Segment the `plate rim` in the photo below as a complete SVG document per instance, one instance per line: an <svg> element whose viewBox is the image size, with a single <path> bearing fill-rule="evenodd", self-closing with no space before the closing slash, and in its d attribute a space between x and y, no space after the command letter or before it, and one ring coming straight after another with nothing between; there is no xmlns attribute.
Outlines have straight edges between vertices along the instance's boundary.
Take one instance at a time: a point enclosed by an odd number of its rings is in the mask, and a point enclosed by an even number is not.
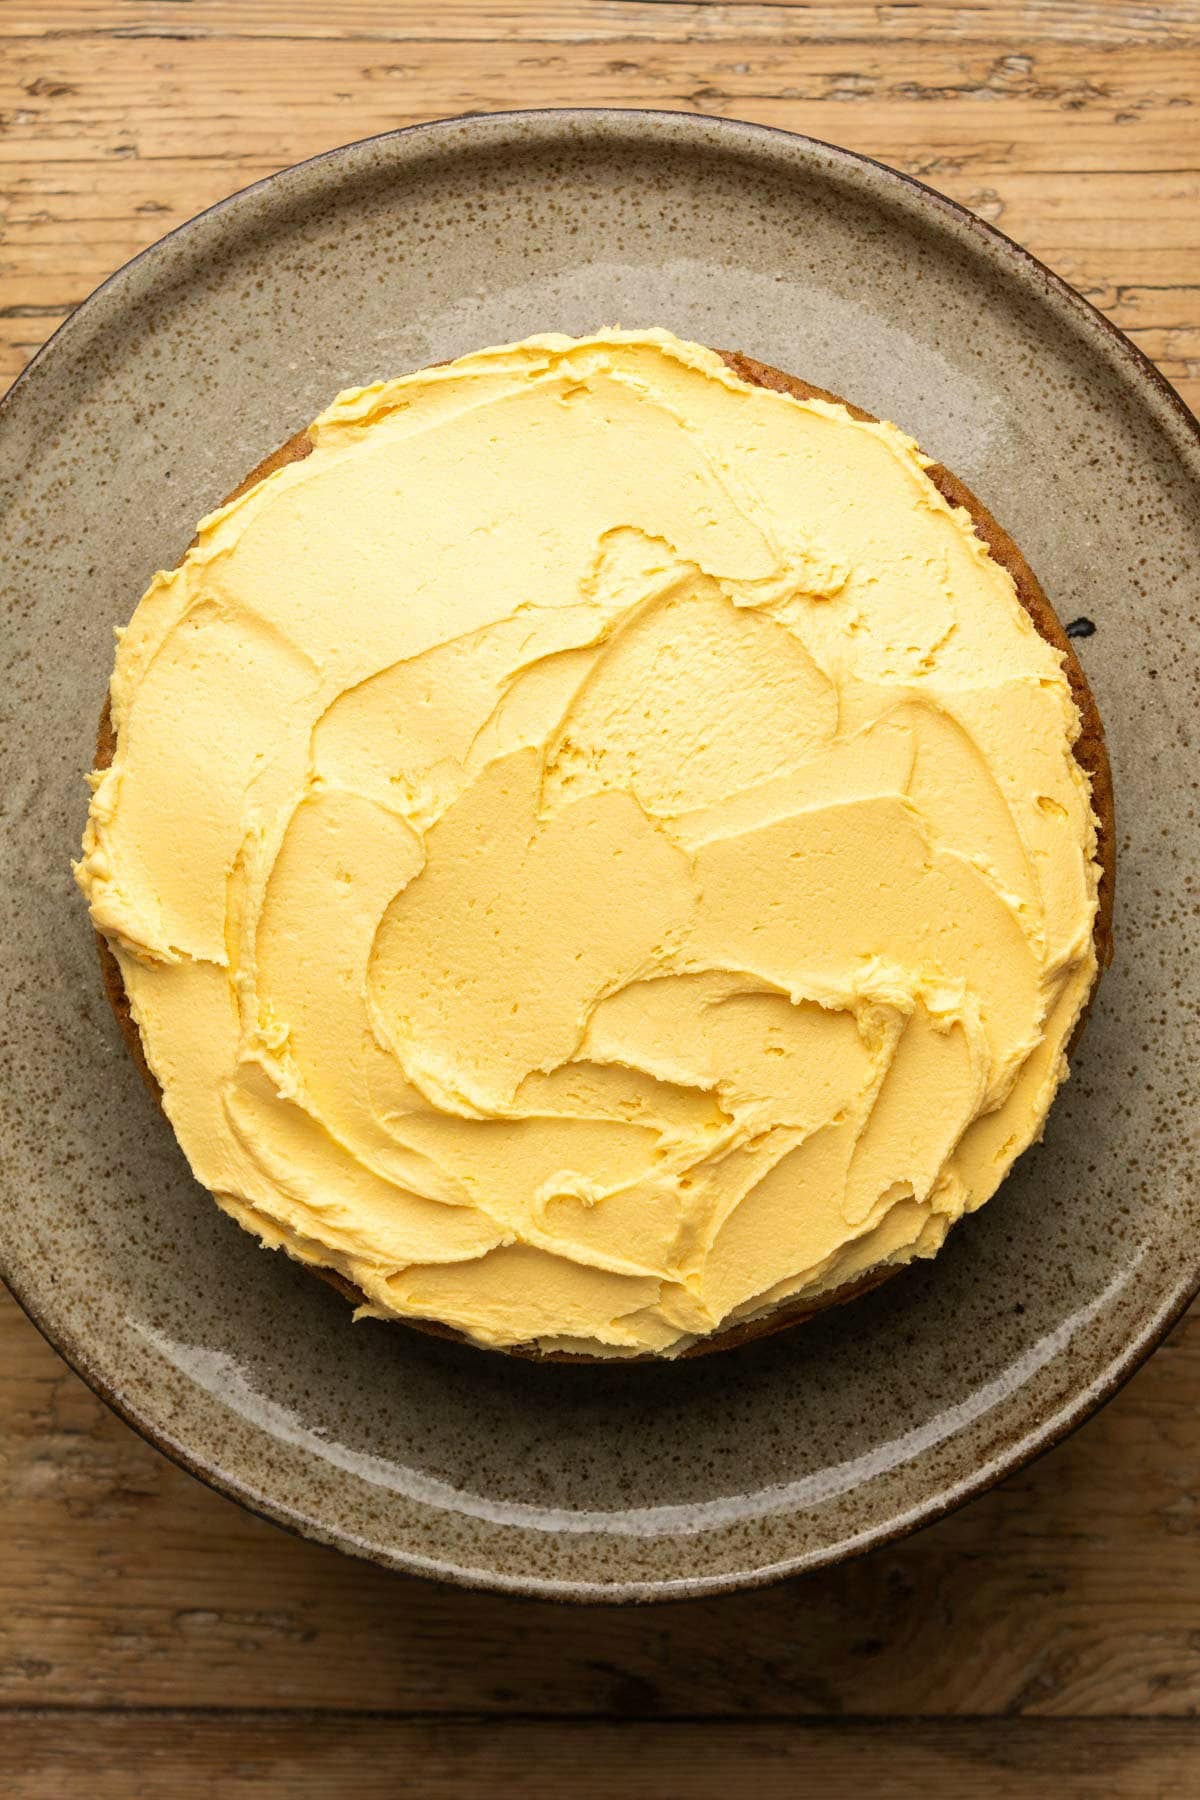
<svg viewBox="0 0 1200 1800"><path fill-rule="evenodd" d="M1145 1324L1100 1372L1084 1378L1052 1415L930 1500L847 1539L753 1568L710 1574L604 1582L512 1575L459 1562L449 1566L411 1551L364 1543L257 1492L248 1481L204 1460L142 1411L138 1402L94 1364L77 1330L57 1337L41 1316L37 1302L8 1269L0 1273L21 1310L46 1342L111 1410L147 1443L204 1485L275 1526L378 1567L462 1588L584 1604L667 1602L753 1589L844 1563L939 1521L1064 1441L1102 1409L1143 1366L1200 1292L1200 1249L1189 1267L1184 1264ZM1150 358L1100 309L1032 252L960 202L874 156L782 127L680 109L595 106L527 108L448 115L349 140L282 167L218 199L140 250L109 274L65 317L0 397L1 426L15 397L49 356L80 327L91 307L147 259L202 222L300 173L375 145L445 134L449 126L504 143L506 128L537 122L552 130L599 123L652 136L654 124L706 138L778 145L808 158L822 157L845 174L869 170L879 186L905 196L911 209L932 215L1040 286L1064 313L1121 360L1133 382L1180 434L1180 448L1200 461L1200 421Z"/></svg>

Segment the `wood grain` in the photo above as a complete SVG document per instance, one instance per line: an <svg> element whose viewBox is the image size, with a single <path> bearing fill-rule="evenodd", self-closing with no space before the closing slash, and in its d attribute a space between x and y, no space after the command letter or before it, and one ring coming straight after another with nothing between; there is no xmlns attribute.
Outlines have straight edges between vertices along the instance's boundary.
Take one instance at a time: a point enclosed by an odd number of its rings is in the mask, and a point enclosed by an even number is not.
<svg viewBox="0 0 1200 1800"><path fill-rule="evenodd" d="M1107 0L972 0L966 5L858 0L723 0L541 0L535 5L514 5L511 0L448 0L432 11L427 0L329 0L329 4L299 4L292 0L106 0L6 0L0 12L0 35L59 38L82 34L127 37L251 37L399 41L435 38L469 41L694 40L707 44L738 36L852 43L880 41L922 45L933 42L1072 42L1092 47L1158 44L1182 48L1200 45L1200 0Z"/></svg>
<svg viewBox="0 0 1200 1800"><path fill-rule="evenodd" d="M1200 1314L1189 1319L1111 1407L1053 1454L939 1526L849 1567L759 1593L648 1610L578 1612L391 1578L273 1530L182 1475L106 1412L4 1297L0 1301L0 1786L16 1800L163 1796L376 1794L644 1796L828 1793L1156 1797L1200 1794ZM0 0L0 381L14 375L56 325L111 269L207 204L286 163L356 137L456 111L565 104L655 106L748 118L838 141L890 161L977 209L1052 264L1139 342L1194 406L1200 405L1200 0L974 0L970 4L659 0L139 0Z"/></svg>
<svg viewBox="0 0 1200 1800"><path fill-rule="evenodd" d="M1152 1729L1130 1721L1078 1722L1051 1731L1030 1721L802 1725L771 1723L628 1725L594 1723L357 1721L334 1717L199 1719L192 1715L106 1716L81 1724L52 1715L17 1715L4 1722L8 1800L86 1794L89 1800L177 1800L180 1793L217 1794L224 1800L283 1795L289 1800L367 1800L404 1793L431 1800L516 1794L528 1800L719 1800L751 1791L761 1800L793 1800L813 1792L832 1796L946 1794L957 1800L1007 1800L1045 1792L1060 1800L1195 1800L1197 1737L1194 1723Z"/></svg>

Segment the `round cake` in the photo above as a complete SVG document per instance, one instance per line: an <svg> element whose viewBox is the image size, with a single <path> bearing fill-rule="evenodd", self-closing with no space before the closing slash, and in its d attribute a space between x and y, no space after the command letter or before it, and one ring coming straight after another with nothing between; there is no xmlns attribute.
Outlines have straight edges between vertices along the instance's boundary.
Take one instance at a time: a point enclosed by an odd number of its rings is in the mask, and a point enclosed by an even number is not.
<svg viewBox="0 0 1200 1800"><path fill-rule="evenodd" d="M780 1328L938 1251L952 1223L984 1203L1042 1129L1111 940L1113 802L1100 722L1069 643L1022 556L973 496L898 429L767 366L648 329L537 337L344 394L209 516L177 569L156 576L119 639L78 875L99 937L110 998L197 1178L242 1226L333 1280L365 1312L522 1354L599 1358L692 1355Z"/></svg>

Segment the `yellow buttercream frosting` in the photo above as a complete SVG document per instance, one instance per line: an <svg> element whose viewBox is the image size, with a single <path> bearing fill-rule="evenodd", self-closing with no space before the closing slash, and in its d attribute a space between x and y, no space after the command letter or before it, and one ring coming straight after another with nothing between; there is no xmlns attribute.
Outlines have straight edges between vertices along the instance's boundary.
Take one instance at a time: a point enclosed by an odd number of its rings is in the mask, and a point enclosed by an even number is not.
<svg viewBox="0 0 1200 1800"><path fill-rule="evenodd" d="M926 474L927 460L898 428L743 383L714 353L659 331L540 337L342 395L311 427L312 450L206 518L179 568L156 577L121 636L110 694L117 752L95 786L78 878L118 965L164 1107L198 1179L263 1242L344 1274L375 1313L441 1320L485 1345L670 1354L723 1325L938 1248L953 1220L984 1202L1040 1129L1066 1068L1065 1049L1095 976L1095 827L1087 780L1071 751L1080 726L1061 657L1033 628L1008 575Z"/></svg>

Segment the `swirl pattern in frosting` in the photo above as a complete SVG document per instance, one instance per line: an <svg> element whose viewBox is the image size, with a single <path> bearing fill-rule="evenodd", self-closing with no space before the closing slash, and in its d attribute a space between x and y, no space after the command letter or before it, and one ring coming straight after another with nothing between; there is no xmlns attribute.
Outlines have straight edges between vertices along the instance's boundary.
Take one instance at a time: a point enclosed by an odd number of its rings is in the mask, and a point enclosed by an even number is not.
<svg viewBox="0 0 1200 1800"><path fill-rule="evenodd" d="M179 568L155 579L121 637L111 691L117 753L97 776L78 879L115 956L162 1102L197 1178L262 1241L352 1280L374 1314L438 1320L490 1346L670 1354L725 1325L938 1249L951 1223L986 1200L1041 1128L1095 974L1095 827L1087 779L1071 751L1080 726L1060 654L1041 638L965 513L943 500L917 447L895 427L744 383L713 353L660 332L610 332L582 340L541 337L341 396L310 428L313 450L207 518Z"/></svg>

